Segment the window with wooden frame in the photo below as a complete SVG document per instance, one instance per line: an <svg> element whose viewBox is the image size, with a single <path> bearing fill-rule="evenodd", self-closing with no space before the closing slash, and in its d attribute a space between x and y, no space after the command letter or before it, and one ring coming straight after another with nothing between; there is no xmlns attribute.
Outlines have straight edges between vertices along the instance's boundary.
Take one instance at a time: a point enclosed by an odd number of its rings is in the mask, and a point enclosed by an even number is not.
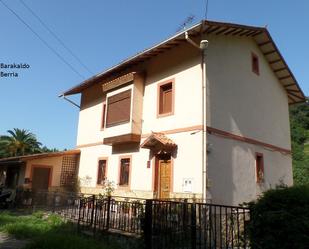
<svg viewBox="0 0 309 249"><path fill-rule="evenodd" d="M251 53L251 58L252 72L253 72L258 75L260 74L259 67L259 59L257 55L253 53Z"/></svg>
<svg viewBox="0 0 309 249"><path fill-rule="evenodd" d="M119 186L129 186L130 175L131 159L130 157L125 157L127 158L121 158L120 161L120 169L119 182Z"/></svg>
<svg viewBox="0 0 309 249"><path fill-rule="evenodd" d="M105 127L105 123L106 109L106 103L105 102L103 103L102 116L101 129L102 131Z"/></svg>
<svg viewBox="0 0 309 249"><path fill-rule="evenodd" d="M98 169L97 184L99 185L103 185L105 180L106 180L107 166L107 160L105 159L100 159L98 162Z"/></svg>
<svg viewBox="0 0 309 249"><path fill-rule="evenodd" d="M262 183L264 180L264 161L263 154L261 153L256 153L256 182L258 183Z"/></svg>
<svg viewBox="0 0 309 249"><path fill-rule="evenodd" d="M131 101L131 89L112 96L108 97L107 102L107 112L106 123L106 127L109 127L129 122L130 121Z"/></svg>
<svg viewBox="0 0 309 249"><path fill-rule="evenodd" d="M158 116L161 116L172 115L174 111L174 80L169 80L171 81L164 82L158 85Z"/></svg>

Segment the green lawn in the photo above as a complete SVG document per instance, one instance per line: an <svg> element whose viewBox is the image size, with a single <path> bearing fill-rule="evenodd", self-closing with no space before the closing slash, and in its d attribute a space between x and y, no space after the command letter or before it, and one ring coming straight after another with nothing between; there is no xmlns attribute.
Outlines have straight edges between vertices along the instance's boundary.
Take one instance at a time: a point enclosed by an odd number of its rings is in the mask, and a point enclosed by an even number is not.
<svg viewBox="0 0 309 249"><path fill-rule="evenodd" d="M0 212L0 231L10 234L19 239L30 239L31 242L24 249L115 249L120 247L113 242L113 245L107 245L102 241L98 241L91 238L87 238L76 233L76 228L73 224L63 221L59 216L53 215L48 215L41 212L38 212L31 215L22 215L9 212Z"/></svg>

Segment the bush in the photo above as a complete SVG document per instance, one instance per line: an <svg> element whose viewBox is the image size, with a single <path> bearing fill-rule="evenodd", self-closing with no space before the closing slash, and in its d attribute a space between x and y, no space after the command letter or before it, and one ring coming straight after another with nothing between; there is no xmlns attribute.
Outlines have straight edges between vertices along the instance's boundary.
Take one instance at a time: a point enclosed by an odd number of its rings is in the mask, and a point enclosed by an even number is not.
<svg viewBox="0 0 309 249"><path fill-rule="evenodd" d="M251 242L251 248L254 249L307 249L309 244L309 185L304 186L282 187L274 190L270 190L266 192L255 202L250 203L251 213L249 228L249 234Z"/></svg>

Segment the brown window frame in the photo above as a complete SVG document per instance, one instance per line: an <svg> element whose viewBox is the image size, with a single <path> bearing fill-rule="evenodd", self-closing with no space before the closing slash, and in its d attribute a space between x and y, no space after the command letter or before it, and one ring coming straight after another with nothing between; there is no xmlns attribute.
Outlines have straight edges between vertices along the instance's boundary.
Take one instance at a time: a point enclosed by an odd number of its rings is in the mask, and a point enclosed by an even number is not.
<svg viewBox="0 0 309 249"><path fill-rule="evenodd" d="M261 184L260 183L264 182L264 155L261 153L256 153L255 158L255 165L256 179L256 183L257 183Z"/></svg>
<svg viewBox="0 0 309 249"><path fill-rule="evenodd" d="M100 161L105 161L105 170L104 174L105 173L103 178L106 178L102 181L106 180L107 175L108 163L108 158L106 157L101 157L98 159L97 168L97 179L96 184L99 186L103 185L103 183L99 183L100 169Z"/></svg>
<svg viewBox="0 0 309 249"><path fill-rule="evenodd" d="M128 89L116 94L112 95L107 98L106 105L106 118L105 127L107 128L127 123L131 121L131 114L132 96L132 89ZM130 102L129 109L129 113L128 118L118 121L110 123L109 122L109 114L110 116L109 107L110 109L109 105L118 101L113 99L118 99L118 97L121 101L121 95L127 95L125 94L129 93ZM113 101L111 104L110 101L113 100ZM127 99L125 98L124 98L122 99Z"/></svg>
<svg viewBox="0 0 309 249"><path fill-rule="evenodd" d="M119 171L118 184L119 188L124 188L129 189L131 184L131 178L132 162L132 156L130 155L126 155L128 156L120 156L119 159ZM128 182L127 184L121 184L121 179L122 167L122 163L121 165L122 160L124 160L125 159L129 159L129 161Z"/></svg>
<svg viewBox="0 0 309 249"><path fill-rule="evenodd" d="M260 75L259 57L254 53L252 51L251 56L251 62L252 72L256 74L256 75Z"/></svg>
<svg viewBox="0 0 309 249"><path fill-rule="evenodd" d="M164 117L172 115L174 115L175 104L175 80L174 78L162 82L158 84L157 91L157 118ZM167 85L168 85L171 84L172 90L171 110L170 112L163 113L161 112L162 98L162 88Z"/></svg>
<svg viewBox="0 0 309 249"><path fill-rule="evenodd" d="M106 101L104 101L102 107L102 119L101 126L101 130L104 130L105 128L105 124L106 110L107 108Z"/></svg>

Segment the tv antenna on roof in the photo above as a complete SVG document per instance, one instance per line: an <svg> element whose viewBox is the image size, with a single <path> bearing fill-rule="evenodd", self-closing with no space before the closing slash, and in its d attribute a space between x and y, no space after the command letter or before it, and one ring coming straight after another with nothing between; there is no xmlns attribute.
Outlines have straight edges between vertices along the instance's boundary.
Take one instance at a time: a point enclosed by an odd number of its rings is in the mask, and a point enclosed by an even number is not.
<svg viewBox="0 0 309 249"><path fill-rule="evenodd" d="M187 25L193 24L191 23L195 20L195 16L191 14L191 15L188 16L181 24L177 30L177 32L179 32L184 30L189 26Z"/></svg>

